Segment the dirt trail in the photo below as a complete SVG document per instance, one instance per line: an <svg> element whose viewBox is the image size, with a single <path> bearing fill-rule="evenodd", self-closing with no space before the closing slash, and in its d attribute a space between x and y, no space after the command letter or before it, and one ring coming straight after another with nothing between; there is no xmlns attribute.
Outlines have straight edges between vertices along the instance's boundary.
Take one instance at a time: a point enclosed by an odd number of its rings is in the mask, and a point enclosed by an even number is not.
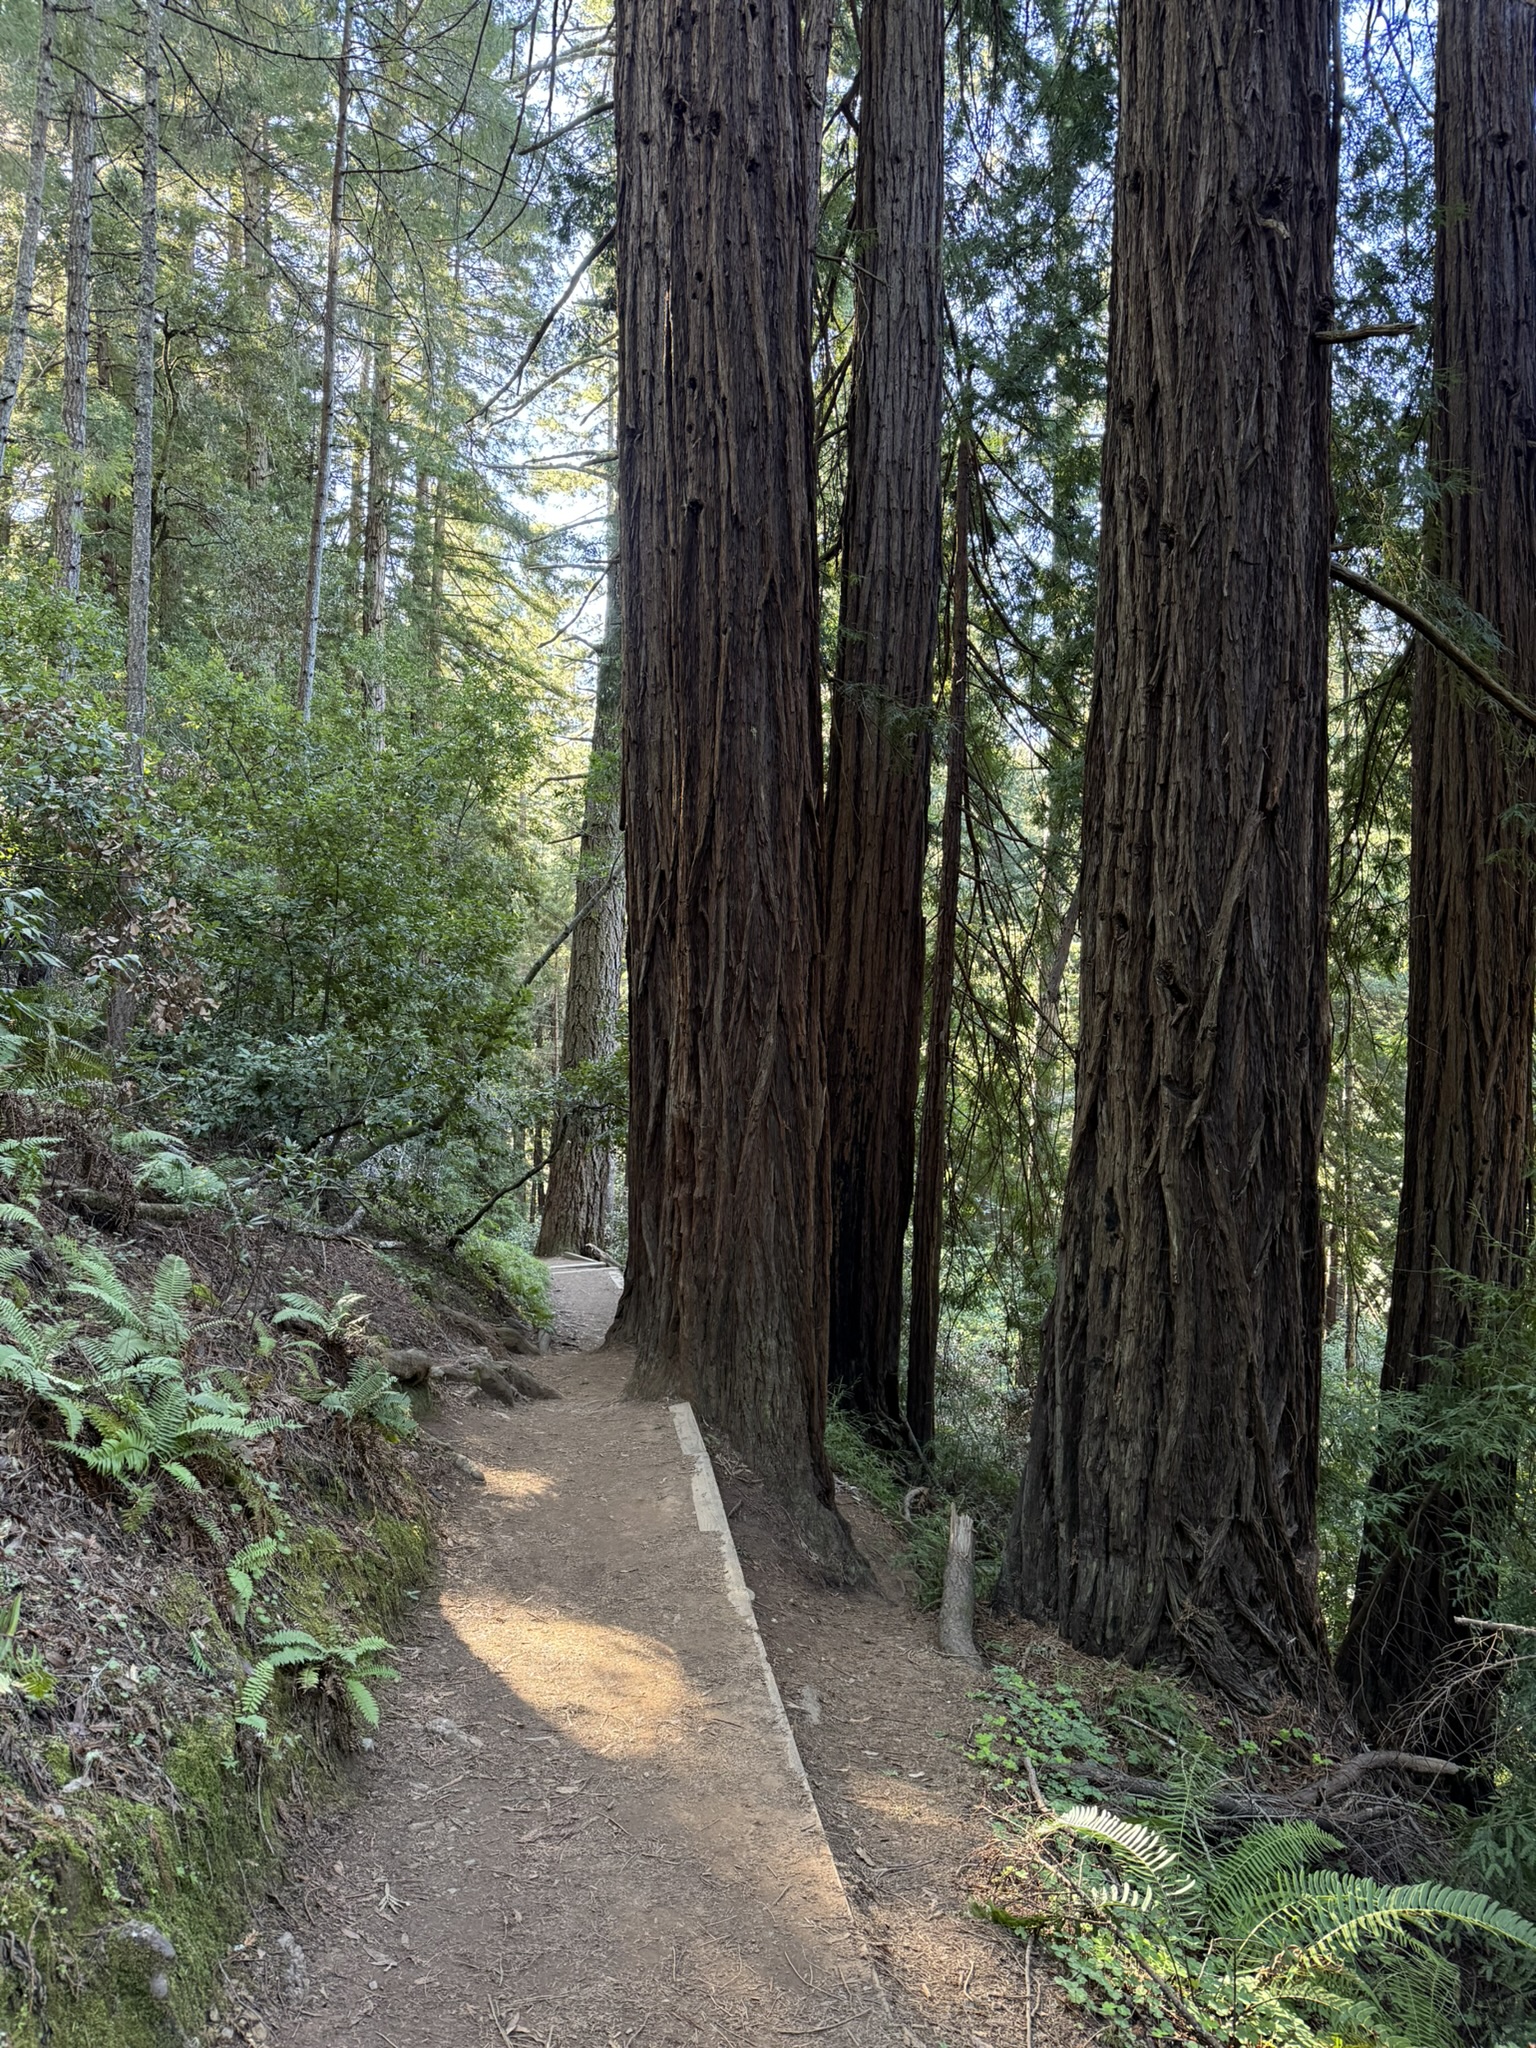
<svg viewBox="0 0 1536 2048"><path fill-rule="evenodd" d="M293 1999L267 2007L266 2038L286 2048L483 2048L573 2044L636 2048L823 2038L860 2048L914 2041L877 1985L775 1700L741 1590L733 1606L720 1537L699 1524L718 1497L705 1459L697 1476L671 1410L621 1401L627 1358L576 1350L539 1361L562 1399L508 1409L461 1399L432 1428L486 1471L484 1488L464 1479L448 1506L442 1586L423 1603L358 1807L336 1824L302 1890L301 1963L284 1950ZM564 1341L599 1342L616 1302L615 1278L601 1267L559 1264L552 1275Z"/></svg>

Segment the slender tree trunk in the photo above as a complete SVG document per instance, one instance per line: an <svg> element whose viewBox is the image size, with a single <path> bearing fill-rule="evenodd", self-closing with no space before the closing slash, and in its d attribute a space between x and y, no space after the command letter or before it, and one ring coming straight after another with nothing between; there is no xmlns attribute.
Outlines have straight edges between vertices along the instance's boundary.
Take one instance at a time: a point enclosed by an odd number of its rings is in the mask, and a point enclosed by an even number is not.
<svg viewBox="0 0 1536 2048"><path fill-rule="evenodd" d="M808 210L808 250L814 252L820 219L822 150L831 48L836 12L836 0L806 0L803 24L805 118L804 116L805 186Z"/></svg>
<svg viewBox="0 0 1536 2048"><path fill-rule="evenodd" d="M635 1390L687 1396L782 1497L813 1554L847 1568L852 1558L825 1458L827 1219L820 895L820 799L804 99L798 12L793 0L703 0L690 12L621 2L616 54L625 816L631 1044L630 1261L621 1331L636 1346Z"/></svg>
<svg viewBox="0 0 1536 2048"><path fill-rule="evenodd" d="M372 386L370 395L366 477L366 508L363 526L362 634L367 638L382 633L387 617L391 495L393 486L391 452L391 416L393 405L393 322L390 310L380 311L376 302ZM375 691L383 692L383 677L371 664L368 670L368 704L371 711L383 710L382 696L375 702ZM388 291L387 266L376 264L379 291Z"/></svg>
<svg viewBox="0 0 1536 2048"><path fill-rule="evenodd" d="M248 351L262 346L270 315L270 252L271 177L267 117L254 113L243 126L241 141L241 251L244 303L254 334L247 342ZM258 379L247 372L244 380L243 405L245 420L246 488L254 496L264 495L271 477L271 452L268 401Z"/></svg>
<svg viewBox="0 0 1536 2048"><path fill-rule="evenodd" d="M884 1426L899 1423L903 1253L911 1197L922 1028L924 960L923 871L928 819L931 670L940 581L941 271L943 184L943 0L889 0L862 10L861 101L854 215L855 316L842 544L839 637L832 691L826 839L827 1054L832 1228L829 1377L857 1411Z"/></svg>
<svg viewBox="0 0 1536 2048"><path fill-rule="evenodd" d="M127 743L130 771L136 781L142 781L147 711L151 583L154 547L154 430L157 328L159 107L163 0L146 0L141 160L140 252L135 335L132 498L125 681Z"/></svg>
<svg viewBox="0 0 1536 2048"><path fill-rule="evenodd" d="M348 412L346 432L350 481L346 530L346 592L349 626L355 619L360 625L363 548L366 522L367 423L371 414L372 374L371 340L366 340L362 349L357 390Z"/></svg>
<svg viewBox="0 0 1536 2048"><path fill-rule="evenodd" d="M20 383L30 326L54 90L54 42L58 17L56 0L42 0L34 106L10 324L4 359L0 366L0 479L4 475L12 415Z"/></svg>
<svg viewBox="0 0 1536 2048"><path fill-rule="evenodd" d="M431 584L426 641L428 674L436 681L442 674L442 630L445 588L448 504L446 479L440 473L434 482L431 554Z"/></svg>
<svg viewBox="0 0 1536 2048"><path fill-rule="evenodd" d="M338 77L336 134L330 197L327 265L322 338L322 371L314 485L308 549L304 620L296 696L300 716L306 723L311 715L318 630L334 403L338 290L350 107L353 0L345 0Z"/></svg>
<svg viewBox="0 0 1536 2048"><path fill-rule="evenodd" d="M1326 1655L1316 1591L1315 1504L1323 1279L1317 1178L1328 1058L1326 718L1329 354L1311 338L1328 323L1333 212L1329 1L1124 0L1120 31L1121 81L1095 683L1085 766L1080 1011L1074 1127L1058 1257L1021 1496L1006 1559L1004 1597L1097 1656L1178 1658L1221 1692L1256 1705L1287 1685L1306 1698L1326 1688Z"/></svg>
<svg viewBox="0 0 1536 2048"><path fill-rule="evenodd" d="M622 629L618 582L618 536L615 498L611 507L604 635L598 661L596 699L578 873L563 1031L560 1036L559 1069L562 1075L611 1059L616 1045L623 953L622 840L619 815L620 686L622 663ZM604 1112L577 1104L562 1107L552 1135L547 1191L537 1248L540 1257L606 1243L613 1165Z"/></svg>
<svg viewBox="0 0 1536 2048"><path fill-rule="evenodd" d="M1324 1310L1324 1334L1331 1334L1337 1324L1340 1310L1342 1281L1343 1238L1337 1221L1329 1223L1327 1234L1327 1261Z"/></svg>
<svg viewBox="0 0 1536 2048"><path fill-rule="evenodd" d="M94 187L96 172L96 91L92 73L96 8L93 0L86 24L82 62L70 109L71 176L66 251L66 303L61 408L63 439L54 498L54 552L61 582L70 595L78 595L81 580L90 336L91 273Z"/></svg>
<svg viewBox="0 0 1536 2048"><path fill-rule="evenodd" d="M432 501L432 477L422 454L418 453L413 469L412 480L413 503L408 567L412 616L419 623L424 620L430 596L430 544ZM429 377L427 394L429 416L431 411L431 385Z"/></svg>
<svg viewBox="0 0 1536 2048"><path fill-rule="evenodd" d="M382 223L374 268L375 294L372 351L372 379L368 419L366 512L364 520L361 631L364 641L361 665L363 697L375 748L384 744L383 716L387 708L387 685L382 638L388 615L390 542L393 484L392 433L394 338L394 291L389 242L390 230L387 219Z"/></svg>
<svg viewBox="0 0 1536 2048"><path fill-rule="evenodd" d="M426 610L425 651L429 675L435 680L442 674L442 632L443 628L452 435L445 418L446 405L437 394L451 394L455 386L457 367L455 322L461 307L462 243L455 242L452 266L453 294L445 322L441 358L434 357L433 399L429 421L433 462L430 555L430 586Z"/></svg>
<svg viewBox="0 0 1536 2048"><path fill-rule="evenodd" d="M1382 1383L1387 1393L1475 1392L1475 1368L1454 1363L1474 1334L1472 1309L1455 1276L1506 1287L1517 1282L1528 1247L1533 1013L1536 1008L1536 874L1527 819L1536 795L1536 771L1505 723L1432 649L1420 644L1414 682L1407 1087L1404 1170ZM1436 99L1437 254L1434 352L1438 397L1430 455L1443 492L1428 524L1428 566L1501 635L1503 681L1525 701L1536 700L1536 494L1530 452L1536 441L1536 219L1532 201L1536 12L1514 0L1440 0ZM1387 1435L1339 1671L1367 1728L1390 1728L1408 1704L1439 1688L1470 1638L1454 1617L1485 1614L1497 1588L1496 1558L1513 1477L1491 1452L1485 1472L1458 1471L1431 1449ZM1475 1684L1443 1693L1429 1725L1415 1717L1415 1739L1454 1759L1482 1754L1491 1736L1497 1691Z"/></svg>
<svg viewBox="0 0 1536 2048"><path fill-rule="evenodd" d="M382 633L387 617L391 506L393 486L392 440L395 316L391 221L380 198L381 215L374 261L374 300L372 316L372 378L368 419L366 509L363 532L363 581L361 631L366 638ZM368 708L375 713L383 711L383 673L371 662L366 669Z"/></svg>
<svg viewBox="0 0 1536 2048"><path fill-rule="evenodd" d="M968 422L962 426L956 467L950 696L948 714L946 787L941 836L940 872L932 948L928 1045L924 1074L912 1231L906 1417L912 1436L922 1445L932 1441L936 1419L936 1368L940 1302L944 1169L951 1056L952 1005L967 770L966 743L969 646L969 533L973 459Z"/></svg>

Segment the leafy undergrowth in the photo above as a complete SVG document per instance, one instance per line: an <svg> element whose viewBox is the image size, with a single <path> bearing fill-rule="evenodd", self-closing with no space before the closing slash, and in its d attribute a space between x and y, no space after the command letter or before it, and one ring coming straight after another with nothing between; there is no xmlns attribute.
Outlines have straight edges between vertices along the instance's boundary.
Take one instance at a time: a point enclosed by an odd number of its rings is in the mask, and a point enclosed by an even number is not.
<svg viewBox="0 0 1536 2048"><path fill-rule="evenodd" d="M907 1471L881 1450L844 1408L833 1406L824 1436L828 1459L844 1489L903 1526L903 1543L897 1561L919 1606L937 1607L941 1593L948 1542L950 1504L973 1516L976 1534L976 1584L979 1601L988 1600L998 1575L1004 1526L1017 1480L1008 1470L980 1459L941 1428L923 1469Z"/></svg>
<svg viewBox="0 0 1536 2048"><path fill-rule="evenodd" d="M154 1133L124 1147L105 1115L38 1107L33 1095L0 1097L0 1276L0 2042L7 2048L136 2048L191 2042L220 1991L219 1961L250 1922L251 1902L316 1801L343 1789L347 1754L369 1744L390 1670L388 1637L431 1566L432 1474L405 1401L371 1355L367 1321L348 1279L396 1285L360 1251L315 1246L249 1216L192 1217L173 1232L143 1220L155 1197L212 1198L213 1185Z"/></svg>
<svg viewBox="0 0 1536 2048"><path fill-rule="evenodd" d="M995 1819L997 1863L976 1910L1014 1933L1055 1976L1062 1994L1109 2048L1164 2041L1199 2048L1487 2048L1530 2041L1536 2013L1536 1924L1485 1891L1492 1884L1525 1909L1533 1873L1511 1867L1508 1887L1483 1837L1492 1823L1422 1797L1423 1781L1386 1771L1325 1791L1357 1746L1350 1732L1294 1707L1257 1719L1229 1709L1172 1676L1089 1659L1027 1623L989 1631L983 1609L977 1636L993 1653L971 1752ZM950 1501L975 1517L981 1600L989 1594L1015 1480L941 1436L921 1477L878 1447L844 1411L833 1411L826 1446L839 1481L903 1530L902 1564L918 1600L936 1605L942 1584ZM1520 1858L1500 1837L1506 1862Z"/></svg>
<svg viewBox="0 0 1536 2048"><path fill-rule="evenodd" d="M1455 2044L1527 2041L1536 2006L1536 1926L1499 1901L1456 1881L1457 1831L1446 1814L1416 1803L1410 1783L1377 1778L1373 1788L1320 1796L1342 1758L1331 1752L1329 1732L1282 1715L1248 1723L1170 1678L1094 1662L1040 1635L1026 1641L1016 1664L993 1667L971 1758L986 1775L999 1838L999 1869L978 1909L1053 1962L1063 1994L1114 2048L1148 2041L1268 2048L1455 2048Z"/></svg>

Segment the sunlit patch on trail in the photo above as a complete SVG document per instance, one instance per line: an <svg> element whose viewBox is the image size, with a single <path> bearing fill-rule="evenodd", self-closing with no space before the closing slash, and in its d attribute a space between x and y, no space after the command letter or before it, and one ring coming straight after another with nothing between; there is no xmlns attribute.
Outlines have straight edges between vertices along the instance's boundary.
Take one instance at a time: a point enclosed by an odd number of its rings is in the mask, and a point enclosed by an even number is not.
<svg viewBox="0 0 1536 2048"><path fill-rule="evenodd" d="M594 1755L651 1755L677 1739L682 1715L704 1703L691 1687L675 1654L665 1645L625 1629L573 1618L492 1595L469 1597L446 1590L439 1601L442 1614L466 1648L499 1677L521 1702Z"/></svg>
<svg viewBox="0 0 1536 2048"><path fill-rule="evenodd" d="M531 1470L485 1467L485 1485L487 1494L514 1503L532 1502L556 1491L554 1481L546 1474Z"/></svg>

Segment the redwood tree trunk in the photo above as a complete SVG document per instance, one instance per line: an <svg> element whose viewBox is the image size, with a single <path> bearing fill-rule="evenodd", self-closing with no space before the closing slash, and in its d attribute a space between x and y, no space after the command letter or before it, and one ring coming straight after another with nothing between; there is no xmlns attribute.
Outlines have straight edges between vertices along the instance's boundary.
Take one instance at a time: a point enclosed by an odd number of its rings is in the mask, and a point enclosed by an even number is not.
<svg viewBox="0 0 1536 2048"><path fill-rule="evenodd" d="M1053 1305L1046 1323L1027 1465L1007 1560L1005 1596L1092 1653L1130 1660L1175 1656L1228 1695L1257 1703L1283 1682L1308 1695L1325 1684L1325 1648L1315 1589L1315 1500L1323 1274L1317 1174L1327 1065L1325 708L1329 517L1327 352L1311 339L1329 321L1332 212L1329 0L1124 1L1098 635L1084 793L1080 1023L1074 1126Z"/></svg>
<svg viewBox="0 0 1536 2048"><path fill-rule="evenodd" d="M832 689L826 851L827 1045L832 1230L829 1369L832 1383L858 1412L884 1425L899 1421L903 1250L911 1200L924 973L923 868L928 816L930 676L939 587L943 155L943 14L941 0L886 0L861 14L861 95L853 238L858 253L842 550L839 640Z"/></svg>
<svg viewBox="0 0 1536 2048"><path fill-rule="evenodd" d="M609 1060L615 1051L623 957L622 838L619 821L619 760L622 627L618 585L618 533L611 519L603 643L599 654L591 754L587 775L564 1023L560 1046L561 1076ZM578 1100L562 1105L552 1136L547 1190L536 1253L544 1257L607 1243L613 1156L604 1112Z"/></svg>
<svg viewBox="0 0 1536 2048"><path fill-rule="evenodd" d="M636 1346L635 1390L689 1397L784 1498L808 1547L828 1562L849 1557L825 1458L827 1219L820 895L820 802L805 102L795 0L707 0L681 11L621 0L616 25L624 766L631 1049L630 1252L621 1334Z"/></svg>
<svg viewBox="0 0 1536 2048"><path fill-rule="evenodd" d="M1506 1286L1516 1281L1528 1244L1536 904L1529 829L1514 813L1536 800L1536 777L1503 719L1439 656L1421 643L1414 682L1407 1093L1403 1181L1382 1386L1398 1394L1463 1380L1453 1362L1473 1333L1468 1303L1452 1275ZM1428 531L1428 564L1470 608L1492 622L1504 643L1503 679L1522 698L1536 701L1536 485L1529 452L1536 441L1536 216L1533 201L1536 12L1518 0L1441 0L1436 103L1437 240L1432 467L1445 486ZM1390 1498L1368 1532L1339 1670L1368 1728L1388 1728L1401 1708L1439 1682L1467 1635L1454 1616L1486 1614L1497 1580L1478 1541L1496 1543L1503 1490L1497 1470L1476 1483L1389 1437L1373 1490ZM1474 1685L1452 1692L1414 1738L1453 1758L1478 1755L1490 1735L1494 1692Z"/></svg>
<svg viewBox="0 0 1536 2048"><path fill-rule="evenodd" d="M947 742L948 758L941 841L940 871L930 970L930 1015L913 1211L906 1409L907 1425L919 1445L932 1441L936 1418L936 1366L940 1308L944 1167L946 1150L961 850L967 770L966 732L969 654L969 540L972 451L968 423L962 430L956 465L951 668Z"/></svg>

